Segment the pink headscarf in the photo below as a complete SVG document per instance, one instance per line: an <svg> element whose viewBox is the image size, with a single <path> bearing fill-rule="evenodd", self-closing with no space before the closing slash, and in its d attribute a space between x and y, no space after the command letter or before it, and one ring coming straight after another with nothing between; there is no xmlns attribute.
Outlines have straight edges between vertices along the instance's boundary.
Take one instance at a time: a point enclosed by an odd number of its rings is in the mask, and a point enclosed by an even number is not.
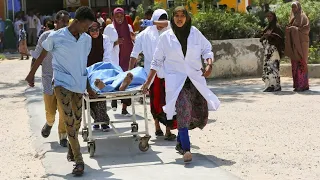
<svg viewBox="0 0 320 180"><path fill-rule="evenodd" d="M130 55L132 51L133 47L133 44L131 38L130 32L126 18L124 16L124 19L122 23L121 24L117 23L115 19L113 19L113 24L116 30L117 30L118 36L120 38L124 38L124 40L123 44L120 44L119 46L120 48L119 61L120 67L124 70L122 71L127 71L128 69L130 59ZM124 15L125 16L124 10L121 8L116 8L113 13L114 17L117 13L120 13Z"/></svg>

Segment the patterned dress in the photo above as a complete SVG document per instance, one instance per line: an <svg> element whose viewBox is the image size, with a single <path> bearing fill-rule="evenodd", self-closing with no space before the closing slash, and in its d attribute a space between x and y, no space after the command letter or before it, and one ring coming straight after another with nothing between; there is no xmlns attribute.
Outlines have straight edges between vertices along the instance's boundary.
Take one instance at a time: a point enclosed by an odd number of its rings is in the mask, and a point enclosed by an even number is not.
<svg viewBox="0 0 320 180"><path fill-rule="evenodd" d="M278 51L275 45L271 45L266 38L261 41L264 48L264 55L263 72L262 79L265 83L265 89L270 88L276 91L281 89L280 78L280 56Z"/></svg>

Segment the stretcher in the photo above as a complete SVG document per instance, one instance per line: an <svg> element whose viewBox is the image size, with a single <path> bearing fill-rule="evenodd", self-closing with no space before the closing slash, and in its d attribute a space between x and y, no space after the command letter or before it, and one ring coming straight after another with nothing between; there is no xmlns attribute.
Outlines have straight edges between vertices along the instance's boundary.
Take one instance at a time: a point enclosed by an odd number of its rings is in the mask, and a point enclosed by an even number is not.
<svg viewBox="0 0 320 180"><path fill-rule="evenodd" d="M147 152L150 146L149 141L151 136L149 135L148 120L147 116L146 95L139 89L142 87L137 87L131 90L112 92L104 93L98 95L98 98L94 99L90 99L88 94L83 94L82 105L83 103L82 110L82 114L83 124L82 135L84 142L87 142L88 151L91 157L93 157L96 149L95 139L104 139L112 137L116 137L131 136L136 137L139 135L146 135L139 138L139 149L143 152ZM92 119L90 115L90 102L107 101L124 99L128 99L131 98L132 102L132 116L127 120L114 120L110 119L109 125L114 133L107 133L103 135L93 135L92 126L95 125L100 125L105 123L102 122L93 123ZM144 108L144 118L145 128L143 131L139 131L139 127L137 121L136 123L135 103L134 103L136 99L141 99ZM121 133L114 125L118 123L131 123L131 132L127 132ZM85 109L85 102L87 107Z"/></svg>

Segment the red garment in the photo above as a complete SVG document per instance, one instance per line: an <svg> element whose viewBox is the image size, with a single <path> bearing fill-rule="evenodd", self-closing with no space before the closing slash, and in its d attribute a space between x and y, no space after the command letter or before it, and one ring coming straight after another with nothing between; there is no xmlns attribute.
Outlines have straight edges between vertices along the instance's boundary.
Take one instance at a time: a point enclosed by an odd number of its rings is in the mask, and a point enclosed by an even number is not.
<svg viewBox="0 0 320 180"><path fill-rule="evenodd" d="M132 30L134 26L133 27L133 22L130 16L129 15L125 15L127 21L130 26L131 24Z"/></svg>
<svg viewBox="0 0 320 180"><path fill-rule="evenodd" d="M159 79L156 75L150 89L150 105L151 111L153 118L157 120L161 123L165 125L167 125L167 120L166 115L163 110L163 105L164 107L166 103L165 98L165 80L163 79ZM177 121L174 117L173 124L173 128L171 129L176 129L177 127Z"/></svg>
<svg viewBox="0 0 320 180"><path fill-rule="evenodd" d="M297 60L291 60L292 68L293 86L294 89L299 90L307 90L309 89L308 74L308 68L307 64L305 60L295 61Z"/></svg>
<svg viewBox="0 0 320 180"><path fill-rule="evenodd" d="M133 48L133 45L129 28L128 27L128 23L126 19L127 18L124 18L124 22L120 24L119 23L118 24L114 18L113 23L113 24L116 30L117 30L118 36L119 38L123 38L124 40L123 44L119 44L120 49L119 58L119 64L123 71L127 71L128 69L130 58L131 53ZM124 15L124 10L121 8L117 8L114 10L114 14L120 13Z"/></svg>

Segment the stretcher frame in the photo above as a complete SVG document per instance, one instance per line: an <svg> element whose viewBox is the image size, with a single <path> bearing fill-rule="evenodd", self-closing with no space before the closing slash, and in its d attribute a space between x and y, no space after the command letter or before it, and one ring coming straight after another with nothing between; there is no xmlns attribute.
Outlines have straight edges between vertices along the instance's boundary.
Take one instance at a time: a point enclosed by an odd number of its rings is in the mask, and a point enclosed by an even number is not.
<svg viewBox="0 0 320 180"><path fill-rule="evenodd" d="M83 96L82 101L83 106L82 107L82 114L83 124L82 135L84 142L87 142L88 150L90 157L93 157L96 149L95 140L98 139L104 139L112 137L132 136L135 137L138 135L146 134L142 138L141 136L139 144L139 148L142 152L146 152L150 147L149 142L150 138L147 113L146 96L139 88L135 88L135 89L124 91L111 92L100 94L99 93L98 98L94 99L90 99L88 94L86 92ZM131 120L119 120L115 121L110 119L109 125L112 127L113 134L106 133L105 135L99 135L93 136L92 125L97 125L106 124L102 122L93 123L90 113L90 103L92 102L107 101L124 99L128 99L131 98L132 104L131 102L132 111ZM139 132L139 128L136 120L135 103L135 99L142 99L144 108L144 115L145 127L144 131ZM120 133L114 125L120 123L127 123L132 121L131 128L131 132ZM86 104L86 109L85 107Z"/></svg>

